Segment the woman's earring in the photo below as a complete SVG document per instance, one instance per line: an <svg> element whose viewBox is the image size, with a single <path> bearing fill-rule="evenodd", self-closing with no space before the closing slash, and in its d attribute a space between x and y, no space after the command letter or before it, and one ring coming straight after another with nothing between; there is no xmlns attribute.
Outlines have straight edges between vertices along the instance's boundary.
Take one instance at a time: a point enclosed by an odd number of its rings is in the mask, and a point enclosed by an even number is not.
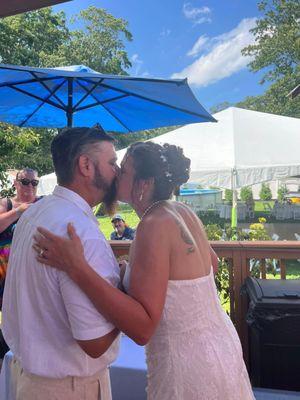
<svg viewBox="0 0 300 400"><path fill-rule="evenodd" d="M142 201L143 197L143 191L142 191L139 197L139 201Z"/></svg>

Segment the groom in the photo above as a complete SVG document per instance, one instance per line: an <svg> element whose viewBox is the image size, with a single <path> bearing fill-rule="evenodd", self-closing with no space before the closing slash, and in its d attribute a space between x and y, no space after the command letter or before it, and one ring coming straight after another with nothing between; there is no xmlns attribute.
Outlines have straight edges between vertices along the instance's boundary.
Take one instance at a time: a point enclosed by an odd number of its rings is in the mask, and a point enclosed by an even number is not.
<svg viewBox="0 0 300 400"><path fill-rule="evenodd" d="M91 207L103 201L109 209L114 201L114 186L118 168L116 164L117 159L112 138L99 128L70 128L63 131L54 138L51 147L54 167L58 183L52 195L46 197L28 209L19 220L14 234L4 296L2 321L4 336L15 357L11 365L12 383L17 400L70 400L110 400L111 396L108 366L116 358L118 350L118 330L98 312L87 297L65 274L54 269L47 268L38 263L32 245L37 226L43 226L57 234L65 235L67 223L72 221L82 240L86 257L90 265L103 277L115 287L119 282L119 268L109 245L99 230L97 220L94 216Z"/></svg>

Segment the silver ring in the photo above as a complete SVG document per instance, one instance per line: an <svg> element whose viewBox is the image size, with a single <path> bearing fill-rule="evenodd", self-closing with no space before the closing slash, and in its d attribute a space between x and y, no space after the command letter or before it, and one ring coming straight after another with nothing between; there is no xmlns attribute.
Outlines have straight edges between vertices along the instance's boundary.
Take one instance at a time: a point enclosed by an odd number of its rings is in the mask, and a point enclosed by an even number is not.
<svg viewBox="0 0 300 400"><path fill-rule="evenodd" d="M43 257L44 251L42 248L39 253L39 256L42 257Z"/></svg>

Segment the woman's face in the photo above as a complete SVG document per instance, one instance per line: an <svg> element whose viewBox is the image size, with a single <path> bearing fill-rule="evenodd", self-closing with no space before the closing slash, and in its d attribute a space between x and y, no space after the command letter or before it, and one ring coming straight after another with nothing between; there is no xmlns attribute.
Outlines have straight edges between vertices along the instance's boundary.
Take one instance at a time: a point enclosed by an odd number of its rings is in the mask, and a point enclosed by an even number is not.
<svg viewBox="0 0 300 400"><path fill-rule="evenodd" d="M133 191L135 172L133 164L133 160L131 156L125 155L121 163L121 167L117 181L117 199L123 202L127 203L132 204L133 198Z"/></svg>

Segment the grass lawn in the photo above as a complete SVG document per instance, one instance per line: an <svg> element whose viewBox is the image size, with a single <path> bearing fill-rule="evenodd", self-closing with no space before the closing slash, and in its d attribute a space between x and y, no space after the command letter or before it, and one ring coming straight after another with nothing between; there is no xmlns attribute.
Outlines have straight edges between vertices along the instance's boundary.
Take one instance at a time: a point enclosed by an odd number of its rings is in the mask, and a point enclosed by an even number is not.
<svg viewBox="0 0 300 400"><path fill-rule="evenodd" d="M286 260L286 278L289 279L300 279L300 262L296 260ZM280 279L280 273L278 272L275 276L272 274L267 274L267 279Z"/></svg>
<svg viewBox="0 0 300 400"><path fill-rule="evenodd" d="M267 211L266 208L270 208L267 206L269 205L272 209L274 205L274 201L259 201L255 200L255 207L254 207L256 212L265 212Z"/></svg>

